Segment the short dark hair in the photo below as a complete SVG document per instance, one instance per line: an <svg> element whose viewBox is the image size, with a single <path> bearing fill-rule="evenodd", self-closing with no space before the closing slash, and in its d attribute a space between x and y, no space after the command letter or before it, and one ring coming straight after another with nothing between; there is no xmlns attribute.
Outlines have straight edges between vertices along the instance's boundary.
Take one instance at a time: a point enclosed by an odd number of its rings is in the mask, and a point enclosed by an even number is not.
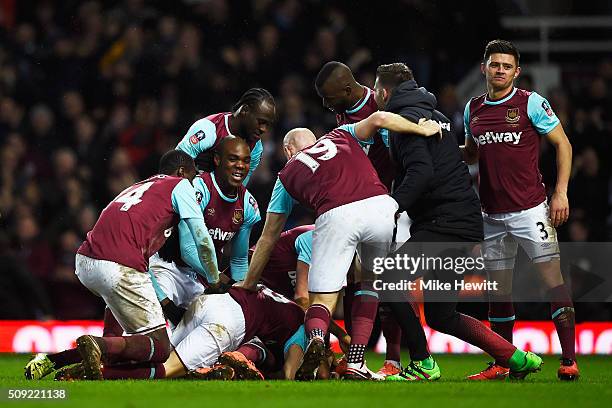
<svg viewBox="0 0 612 408"><path fill-rule="evenodd" d="M483 60L485 64L490 55L496 53L514 55L517 66L518 66L520 61L520 54L517 48L509 41L498 39L490 41L487 45L486 44Z"/></svg>
<svg viewBox="0 0 612 408"><path fill-rule="evenodd" d="M346 67L346 65L340 62L336 61L330 61L323 65L316 77L315 81L315 85L317 89L323 87L333 72L337 69L341 67Z"/></svg>
<svg viewBox="0 0 612 408"><path fill-rule="evenodd" d="M404 63L392 63L378 66L376 73L379 82L383 87L388 88L395 88L401 83L409 80L413 80L414 78L412 70Z"/></svg>
<svg viewBox="0 0 612 408"><path fill-rule="evenodd" d="M223 151L225 150L225 145L228 143L235 142L240 144L244 144L249 150L250 152L250 147L247 142L243 139L239 137L233 136L228 136L221 139L221 140L217 145L214 151L214 154L221 156Z"/></svg>
<svg viewBox="0 0 612 408"><path fill-rule="evenodd" d="M252 88L247 90L233 106L232 109L232 113L236 113L241 106L246 105L253 109L263 103L266 102L275 107L275 102L274 98L269 91L263 88Z"/></svg>
<svg viewBox="0 0 612 408"><path fill-rule="evenodd" d="M193 159L190 155L185 152L181 150L170 150L163 155L160 160L159 165L159 174L164 174L169 175L173 173L180 167L191 168L195 168L195 164Z"/></svg>

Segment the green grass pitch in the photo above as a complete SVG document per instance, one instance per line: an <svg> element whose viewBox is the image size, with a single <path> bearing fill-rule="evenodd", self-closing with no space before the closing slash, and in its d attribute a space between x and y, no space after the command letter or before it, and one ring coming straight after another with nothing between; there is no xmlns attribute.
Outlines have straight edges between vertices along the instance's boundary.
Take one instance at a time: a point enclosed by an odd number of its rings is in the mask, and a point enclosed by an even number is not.
<svg viewBox="0 0 612 408"><path fill-rule="evenodd" d="M433 383L375 383L328 381L301 383L282 381L252 382L212 382L177 380L165 381L124 381L60 383L51 381L32 382L23 379L23 367L30 355L0 354L0 406L13 407L39 406L120 408L124 407L169 408L266 407L303 407L316 408L339 407L433 407L450 408L484 406L501 407L597 407L608 406L612 400L612 357L602 356L581 357L579 361L583 377L575 383L559 382L555 376L559 361L554 357L546 357L543 370L520 382L504 382L470 383L462 378L484 367L488 357L482 355L441 355L436 357L442 369L442 379ZM22 389L26 388L62 388L67 390L67 399L62 401L40 400L7 401L8 389ZM370 368L377 369L383 360L381 356L370 354L368 358Z"/></svg>

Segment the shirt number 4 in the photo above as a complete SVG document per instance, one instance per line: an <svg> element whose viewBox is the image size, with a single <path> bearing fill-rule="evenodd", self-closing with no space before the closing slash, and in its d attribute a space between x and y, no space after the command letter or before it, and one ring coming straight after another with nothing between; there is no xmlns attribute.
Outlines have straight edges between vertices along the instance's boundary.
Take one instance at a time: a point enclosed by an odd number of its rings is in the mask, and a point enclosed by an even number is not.
<svg viewBox="0 0 612 408"><path fill-rule="evenodd" d="M140 203L143 195L155 182L148 182L143 184L132 189L129 189L120 194L114 201L115 202L124 204L120 207L120 211L127 211L133 206Z"/></svg>

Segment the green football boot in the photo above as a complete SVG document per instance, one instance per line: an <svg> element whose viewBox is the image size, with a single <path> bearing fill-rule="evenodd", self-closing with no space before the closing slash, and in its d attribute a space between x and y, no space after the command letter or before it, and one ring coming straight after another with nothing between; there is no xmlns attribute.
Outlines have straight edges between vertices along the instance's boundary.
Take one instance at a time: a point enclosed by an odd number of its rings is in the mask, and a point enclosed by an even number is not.
<svg viewBox="0 0 612 408"><path fill-rule="evenodd" d="M509 374L509 378L516 380L521 380L525 378L528 374L540 371L542 366L543 362L542 358L535 354L531 352L526 352L524 358L524 364L520 368L516 369L511 368Z"/></svg>
<svg viewBox="0 0 612 408"><path fill-rule="evenodd" d="M52 373L55 369L55 365L49 359L45 353L37 353L26 365L24 369L24 374L27 380L39 380L48 375Z"/></svg>
<svg viewBox="0 0 612 408"><path fill-rule="evenodd" d="M24 369L24 374L26 379L31 380L39 380L53 372L55 370L54 365L45 353L37 353L26 365Z"/></svg>
<svg viewBox="0 0 612 408"><path fill-rule="evenodd" d="M441 376L441 371L436 361L431 356L428 359L420 361L413 361L398 374L386 377L385 381L433 381L439 379ZM432 368L427 368L428 365Z"/></svg>

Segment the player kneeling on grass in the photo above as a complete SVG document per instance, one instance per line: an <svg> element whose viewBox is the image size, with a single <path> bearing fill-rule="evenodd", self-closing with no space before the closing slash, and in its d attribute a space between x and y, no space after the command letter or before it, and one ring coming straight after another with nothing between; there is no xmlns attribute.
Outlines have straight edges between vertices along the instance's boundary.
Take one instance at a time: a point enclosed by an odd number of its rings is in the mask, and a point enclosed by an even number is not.
<svg viewBox="0 0 612 408"><path fill-rule="evenodd" d="M160 174L135 184L125 190L105 208L76 255L76 273L80 281L95 294L102 297L114 316L128 336L96 337L87 335L77 338L77 348L50 355L38 354L25 367L26 379L40 379L58 368L82 361L85 379L144 378L164 378L162 363L169 357L170 344L166 329L165 320L147 271L149 257L163 245L170 229L181 220L185 221L197 245L200 261L213 275L212 286L219 285L214 246L204 224L202 213L198 206L192 181L197 171L193 159L184 152L174 150L165 154L160 161Z"/></svg>

